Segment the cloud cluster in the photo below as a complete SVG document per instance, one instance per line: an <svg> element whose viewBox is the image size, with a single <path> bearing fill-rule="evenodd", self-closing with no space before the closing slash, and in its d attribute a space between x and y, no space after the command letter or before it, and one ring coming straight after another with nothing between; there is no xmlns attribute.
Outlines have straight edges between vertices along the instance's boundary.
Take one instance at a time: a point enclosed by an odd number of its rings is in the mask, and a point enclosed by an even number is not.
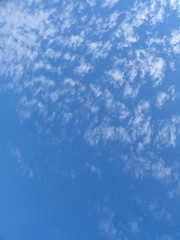
<svg viewBox="0 0 180 240"><path fill-rule="evenodd" d="M12 91L19 99L17 110L21 120L29 120L35 111L37 116L41 115L45 123L49 122L49 132L57 138L57 134L53 127L55 122L58 130L67 128L71 123L75 132L91 145L104 144L115 142L131 149L131 165L135 167L137 162L133 159L139 158L139 169L146 169L154 177L161 179L173 174L173 170L166 166L165 159L161 162L153 163L143 155L145 151L152 151L151 147L158 149L171 147L175 148L179 140L179 116L176 112L171 112L171 116L162 117L156 113L157 109L162 112L167 103L174 104L175 98L178 102L178 91L172 83L166 82L166 73L176 69L176 59L178 59L180 38L179 27L173 27L161 33L160 28L166 26L166 21L172 17L178 20L179 1L165 1L155 0L148 2L140 3L136 1L127 9L113 8L120 5L118 0L111 1L107 0L101 2L100 6L95 0L79 1L53 1L46 6L44 0L23 2L9 1L0 9L0 39L1 44L0 53L0 72L2 79L2 90Z"/></svg>

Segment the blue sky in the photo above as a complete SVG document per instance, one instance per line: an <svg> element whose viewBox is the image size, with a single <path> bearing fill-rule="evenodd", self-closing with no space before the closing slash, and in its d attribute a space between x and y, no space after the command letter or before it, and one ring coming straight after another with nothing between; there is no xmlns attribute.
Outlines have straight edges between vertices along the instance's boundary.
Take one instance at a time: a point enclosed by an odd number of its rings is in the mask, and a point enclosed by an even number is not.
<svg viewBox="0 0 180 240"><path fill-rule="evenodd" d="M41 0L13 1L9 0L0 2L0 170L0 188L1 192L0 207L0 240L100 240L129 240L133 239L174 240L180 239L179 222L180 174L179 154L180 116L179 106L180 100L179 70L180 58L180 0L125 1L121 0L55 0L49 1Z"/></svg>

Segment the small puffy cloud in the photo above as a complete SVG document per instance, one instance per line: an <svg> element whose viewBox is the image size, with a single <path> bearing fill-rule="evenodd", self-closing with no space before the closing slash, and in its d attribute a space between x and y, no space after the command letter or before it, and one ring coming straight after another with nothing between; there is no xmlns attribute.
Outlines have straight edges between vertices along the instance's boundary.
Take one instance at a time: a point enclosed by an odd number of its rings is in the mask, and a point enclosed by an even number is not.
<svg viewBox="0 0 180 240"><path fill-rule="evenodd" d="M93 128L95 129L90 129L85 132L84 137L87 142L91 145L97 145L99 143L100 139L100 132L99 128Z"/></svg>
<svg viewBox="0 0 180 240"><path fill-rule="evenodd" d="M96 4L96 0L86 0L87 3L92 7L94 7Z"/></svg>
<svg viewBox="0 0 180 240"><path fill-rule="evenodd" d="M117 12L113 12L109 18L107 24L106 23L107 27L112 28L116 26L118 21L118 18L120 14Z"/></svg>
<svg viewBox="0 0 180 240"><path fill-rule="evenodd" d="M134 220L135 221L131 221L129 225L130 225L130 229L132 233L136 233L139 232L140 229L139 228L138 222Z"/></svg>
<svg viewBox="0 0 180 240"><path fill-rule="evenodd" d="M124 73L119 71L118 69L112 69L114 70L110 70L106 73L112 78L111 82L112 84L122 86L124 82Z"/></svg>
<svg viewBox="0 0 180 240"><path fill-rule="evenodd" d="M53 101L51 102L56 102L58 100L59 96L59 91L55 91L51 93L50 94L50 99Z"/></svg>
<svg viewBox="0 0 180 240"><path fill-rule="evenodd" d="M110 8L114 6L114 5L120 1L121 0L103 0L102 8L103 7L110 7Z"/></svg>
<svg viewBox="0 0 180 240"><path fill-rule="evenodd" d="M169 178L171 175L172 171L170 167L166 167L163 165L165 165L163 161L159 161L161 162L155 163L153 164L151 168L152 168L152 173L153 177L154 177L159 180L164 180L162 179Z"/></svg>
<svg viewBox="0 0 180 240"><path fill-rule="evenodd" d="M131 26L127 23L123 23L121 27L122 27L124 34L125 40L130 43L133 43L137 41L138 39L134 34L134 30L132 26Z"/></svg>
<svg viewBox="0 0 180 240"><path fill-rule="evenodd" d="M178 128L180 121L180 117L176 116L178 117L173 117L172 119L160 122L159 126L156 128L160 129L158 131L158 133L155 139L155 143L157 146L158 147L173 147L173 149L176 145L178 133Z"/></svg>
<svg viewBox="0 0 180 240"><path fill-rule="evenodd" d="M173 85L171 85L168 89L169 94L173 102L175 100L178 95L176 92L175 86Z"/></svg>
<svg viewBox="0 0 180 240"><path fill-rule="evenodd" d="M111 49L112 45L110 42L111 41L104 42L104 43L101 41L97 41L99 42L89 42L88 45L88 53L93 55L91 56L96 59L97 58L101 57L103 58L107 57L108 53Z"/></svg>
<svg viewBox="0 0 180 240"><path fill-rule="evenodd" d="M94 53L96 56L98 52L102 45L102 41L98 41L100 42L91 42L88 44L88 48L90 53Z"/></svg>
<svg viewBox="0 0 180 240"><path fill-rule="evenodd" d="M140 70L142 74L142 78L144 78L146 74L150 74L148 75L152 78L155 87L162 83L162 79L163 81L165 67L166 65L164 59L160 57L157 57L153 54L151 54L147 51L141 49L136 51L137 61L140 65Z"/></svg>
<svg viewBox="0 0 180 240"><path fill-rule="evenodd" d="M30 167L29 172L29 177L32 178L33 178L34 175L32 169Z"/></svg>
<svg viewBox="0 0 180 240"><path fill-rule="evenodd" d="M163 106L168 99L169 99L169 95L168 94L164 92L160 92L157 97L156 102L156 106L159 107Z"/></svg>
<svg viewBox="0 0 180 240"><path fill-rule="evenodd" d="M170 0L169 2L171 7L173 8L171 9L175 9L174 10L179 8L180 7L179 4L179 0Z"/></svg>
<svg viewBox="0 0 180 240"><path fill-rule="evenodd" d="M161 8L159 10L151 19L152 24L157 24L157 22L162 22L163 20L164 14L164 10L165 9Z"/></svg>
<svg viewBox="0 0 180 240"><path fill-rule="evenodd" d="M137 86L133 86L128 83L127 82L124 88L123 96L126 98L133 98L137 97L137 96L139 92L139 86L135 87Z"/></svg>
<svg viewBox="0 0 180 240"><path fill-rule="evenodd" d="M124 21L125 22L122 22L118 28L115 33L115 36L118 38L123 38L123 42L122 40L118 45L118 47L119 49L128 47L132 44L138 41L139 37L136 35L135 34L134 28L132 24L128 22Z"/></svg>
<svg viewBox="0 0 180 240"><path fill-rule="evenodd" d="M179 54L180 52L180 30L176 30L172 32L172 36L170 40L170 43L174 52L174 53Z"/></svg>
<svg viewBox="0 0 180 240"><path fill-rule="evenodd" d="M99 86L92 84L90 84L90 88L93 94L98 98L102 95L102 92Z"/></svg>
<svg viewBox="0 0 180 240"><path fill-rule="evenodd" d="M28 119L30 118L32 113L33 113L33 108L37 105L37 101L36 99L28 100L27 97L22 97L19 102L18 110L19 116L20 114L21 119Z"/></svg>
<svg viewBox="0 0 180 240"><path fill-rule="evenodd" d="M75 72L81 75L83 75L89 72L90 69L92 69L92 66L90 64L83 62L78 66L76 67Z"/></svg>
<svg viewBox="0 0 180 240"><path fill-rule="evenodd" d="M139 103L135 110L135 115L131 118L129 122L129 126L131 130L131 136L134 141L137 141L137 139L142 139L143 143L144 144L146 145L150 143L151 139L152 130L151 125L151 118L145 114L148 112L150 105L149 101L143 101Z"/></svg>
<svg viewBox="0 0 180 240"><path fill-rule="evenodd" d="M73 79L69 78L65 78L64 81L65 84L69 84L72 88L73 87L77 84L76 83Z"/></svg>
<svg viewBox="0 0 180 240"><path fill-rule="evenodd" d="M172 33L171 44L174 45L175 45L179 43L180 41L180 31L175 31Z"/></svg>
<svg viewBox="0 0 180 240"><path fill-rule="evenodd" d="M69 60L73 62L76 58L76 56L74 55L72 55L68 52L66 52L63 57L64 57L64 59L69 61Z"/></svg>
<svg viewBox="0 0 180 240"><path fill-rule="evenodd" d="M75 49L81 45L83 43L84 39L84 32L81 32L80 35L73 35L69 38L71 39L68 39L66 44L70 47L73 47L71 48Z"/></svg>
<svg viewBox="0 0 180 240"><path fill-rule="evenodd" d="M90 171L92 175L93 174L94 174L98 176L98 178L101 178L102 174L100 170L99 171L99 167L98 169L95 165L92 165L88 163L86 165Z"/></svg>
<svg viewBox="0 0 180 240"><path fill-rule="evenodd" d="M117 231L113 223L113 222L112 218L108 218L106 219L105 219L100 223L99 228L100 234L104 236L109 238L110 239L117 239Z"/></svg>
<svg viewBox="0 0 180 240"><path fill-rule="evenodd" d="M149 68L150 70L150 74L153 78L154 80L158 79L158 81L156 81L155 86L158 85L164 75L163 70L164 72L165 65L165 61L161 58L156 58L154 61L153 59Z"/></svg>

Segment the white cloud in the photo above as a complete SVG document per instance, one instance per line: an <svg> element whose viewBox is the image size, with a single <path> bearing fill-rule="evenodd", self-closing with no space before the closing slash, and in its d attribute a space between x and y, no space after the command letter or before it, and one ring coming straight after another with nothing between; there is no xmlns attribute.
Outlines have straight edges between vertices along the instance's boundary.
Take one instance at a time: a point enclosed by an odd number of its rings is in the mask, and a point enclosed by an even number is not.
<svg viewBox="0 0 180 240"><path fill-rule="evenodd" d="M155 140L155 145L156 143L157 147L174 147L176 146L177 138L177 133L178 135L177 129L179 125L180 121L180 118L178 117L173 117L172 119L160 122L160 126L158 126L159 131L158 132L157 136Z"/></svg>
<svg viewBox="0 0 180 240"><path fill-rule="evenodd" d="M113 82L111 83L115 85L115 86L117 85L122 86L124 82L124 73L119 71L120 70L114 69L112 70L110 70L106 73L114 79L110 81Z"/></svg>
<svg viewBox="0 0 180 240"><path fill-rule="evenodd" d="M90 88L93 93L93 95L94 93L97 98L99 98L102 94L102 92L100 88L98 88L100 87L93 84L90 84Z"/></svg>
<svg viewBox="0 0 180 240"><path fill-rule="evenodd" d="M170 43L173 49L174 53L179 54L180 52L180 30L175 30L172 32L172 36L170 40Z"/></svg>
<svg viewBox="0 0 180 240"><path fill-rule="evenodd" d="M18 80L22 77L25 71L30 68L30 69L35 71L45 66L43 62L40 61L36 63L38 57L40 52L40 44L39 40L43 39L48 41L48 39L54 37L56 33L56 29L54 25L49 20L54 11L52 8L48 11L43 8L36 8L36 11L32 12L28 6L23 1L19 1L18 4L15 2L8 1L0 10L1 17L0 22L1 27L0 31L2 47L0 57L0 62L1 66L0 73L12 77L11 87L16 88L20 88L17 85ZM34 6L38 6L37 1ZM46 65L48 67L51 65ZM58 55L58 53L55 54Z"/></svg>
<svg viewBox="0 0 180 240"><path fill-rule="evenodd" d="M95 59L100 57L104 58L107 57L108 53L112 46L110 42L111 41L108 41L104 43L101 42L103 41L99 41L97 42L89 42L88 45L88 51L89 49L88 53L93 55L93 59L94 57Z"/></svg>
<svg viewBox="0 0 180 240"><path fill-rule="evenodd" d="M169 94L173 102L174 100L175 102L176 97L178 97L178 93L177 95L175 87L174 85L171 85L168 89Z"/></svg>
<svg viewBox="0 0 180 240"><path fill-rule="evenodd" d="M67 60L73 61L77 58L76 57L75 55L72 55L68 52L67 51L64 55L64 59Z"/></svg>
<svg viewBox="0 0 180 240"><path fill-rule="evenodd" d="M139 232L140 229L139 228L138 222L136 221L131 221L130 224L130 228L131 232L135 233Z"/></svg>
<svg viewBox="0 0 180 240"><path fill-rule="evenodd" d="M101 178L102 174L100 170L99 171L99 167L98 169L95 165L92 165L88 163L86 165L92 174L94 174L98 176L98 178Z"/></svg>
<svg viewBox="0 0 180 240"><path fill-rule="evenodd" d="M20 117L24 119L28 119L30 118L32 113L33 113L33 107L37 104L37 100L35 99L31 99L33 100L28 101L27 97L22 97L20 100L18 110L20 114Z"/></svg>
<svg viewBox="0 0 180 240"><path fill-rule="evenodd" d="M17 164L18 162L19 169L23 175L28 175L29 178L33 178L34 176L34 174L32 168L31 169L27 163L25 163L25 162L20 151L18 147L12 147L11 145L11 153L17 160Z"/></svg>
<svg viewBox="0 0 180 240"><path fill-rule="evenodd" d="M116 127L105 124L107 123L102 123L99 127L91 129L88 129L85 134L85 139L92 145L97 145L101 139L102 140L105 142L110 141L114 141L118 140L123 143L127 144L131 142L130 135L129 137L128 133L125 128L121 127L123 126Z"/></svg>
<svg viewBox="0 0 180 240"><path fill-rule="evenodd" d="M106 24L108 28L112 28L116 26L118 21L118 18L121 14L115 11L115 12L112 13L109 18L107 24Z"/></svg>
<svg viewBox="0 0 180 240"><path fill-rule="evenodd" d="M118 48L120 49L125 47L125 48L130 46L132 44L138 41L139 37L135 35L133 25L132 26L129 22L123 21L125 22L122 22L118 28L115 33L115 36L118 38L122 38L122 37L124 38L122 42L121 40L119 44L118 43Z"/></svg>
<svg viewBox="0 0 180 240"><path fill-rule="evenodd" d="M55 91L51 93L50 96L50 97L53 102L56 102L58 100L59 96L59 91Z"/></svg>
<svg viewBox="0 0 180 240"><path fill-rule="evenodd" d="M67 84L68 84L73 87L77 84L76 83L73 79L69 78L65 78L67 79L64 79L64 83Z"/></svg>
<svg viewBox="0 0 180 240"><path fill-rule="evenodd" d="M72 0L69 4L68 1L66 4L64 0L63 5L62 11L59 17L59 19L61 23L60 28L61 26L61 32L63 32L71 28L72 25L75 24L76 21L74 17L73 16L73 11L75 6L74 5L73 1Z"/></svg>
<svg viewBox="0 0 180 240"><path fill-rule="evenodd" d="M151 76L154 83L154 86L157 86L162 83L162 82L164 75L165 65L166 65L164 60L162 58L158 57L155 56L144 50L136 50L137 60L140 64L140 70L142 74L142 78L144 78L147 73Z"/></svg>
<svg viewBox="0 0 180 240"><path fill-rule="evenodd" d="M170 0L169 2L171 7L173 8L171 9L175 9L173 10L178 9L179 11L180 5L179 0Z"/></svg>
<svg viewBox="0 0 180 240"><path fill-rule="evenodd" d="M165 13L163 8L160 8L159 10L151 19L152 24L156 24L158 22L162 22L164 17L164 15Z"/></svg>
<svg viewBox="0 0 180 240"><path fill-rule="evenodd" d="M112 7L121 0L103 0L102 8L103 7Z"/></svg>
<svg viewBox="0 0 180 240"><path fill-rule="evenodd" d="M165 64L165 63L163 59L161 58L156 58L156 59L152 61L152 65L150 65L150 74L153 78L154 80L158 79L158 81L156 81L155 86L156 86L161 82L162 78L164 75L163 70L164 72Z"/></svg>
<svg viewBox="0 0 180 240"><path fill-rule="evenodd" d="M76 72L81 75L82 75L89 72L89 71L92 67L90 64L83 62L77 67L76 66L75 72Z"/></svg>
<svg viewBox="0 0 180 240"><path fill-rule="evenodd" d="M152 171L153 177L154 177L159 180L163 180L165 178L169 178L171 176L172 172L171 168L170 167L166 167L164 166L164 162L162 161L160 161L157 163L152 164Z"/></svg>
<svg viewBox="0 0 180 240"><path fill-rule="evenodd" d="M157 97L156 102L156 106L159 107L163 106L168 99L169 99L169 95L168 94L164 92L160 92Z"/></svg>
<svg viewBox="0 0 180 240"><path fill-rule="evenodd" d="M92 7L94 7L96 4L96 0L86 0L87 3Z"/></svg>
<svg viewBox="0 0 180 240"><path fill-rule="evenodd" d="M68 39L66 44L70 46L68 47L73 47L71 48L76 49L78 47L83 43L84 39L84 32L83 31L78 35L72 35L71 34L70 39Z"/></svg>
<svg viewBox="0 0 180 240"><path fill-rule="evenodd" d="M99 129L97 128L93 129L92 130L90 129L85 132L84 136L86 141L89 141L87 142L91 145L95 145L99 143L100 139Z"/></svg>
<svg viewBox="0 0 180 240"><path fill-rule="evenodd" d="M126 98L133 98L137 97L137 96L139 92L139 86L137 87L133 86L133 87L128 83L127 83L124 88L123 96Z"/></svg>
<svg viewBox="0 0 180 240"><path fill-rule="evenodd" d="M152 200L145 203L145 209L146 207L149 212L151 216L152 215L154 219L159 221L160 220L166 221L169 223L167 224L172 224L173 222L171 214L163 207L161 205L158 201L157 199L153 200Z"/></svg>
<svg viewBox="0 0 180 240"><path fill-rule="evenodd" d="M135 141L137 141L137 139L142 139L142 144L149 144L151 140L152 129L151 128L151 118L145 115L145 113L149 110L150 104L148 101L142 101L137 107L135 110L135 115L134 117L130 119L129 124L130 130L131 128L132 139Z"/></svg>
<svg viewBox="0 0 180 240"><path fill-rule="evenodd" d="M131 153L127 155L122 155L121 158L124 162L125 166L124 170L129 172L137 178L142 179L143 179L149 176L163 183L167 186L172 186L176 183L178 179L177 173L179 170L179 166L178 169L176 165L176 167L171 164L167 165L166 160L167 159L162 159L155 154L151 152L141 153L142 152L136 153L131 152L133 153Z"/></svg>
<svg viewBox="0 0 180 240"><path fill-rule="evenodd" d="M110 239L118 239L117 235L117 231L115 227L114 226L112 218L108 218L106 219L105 219L101 222L99 226L99 230L101 234L102 235L109 238Z"/></svg>

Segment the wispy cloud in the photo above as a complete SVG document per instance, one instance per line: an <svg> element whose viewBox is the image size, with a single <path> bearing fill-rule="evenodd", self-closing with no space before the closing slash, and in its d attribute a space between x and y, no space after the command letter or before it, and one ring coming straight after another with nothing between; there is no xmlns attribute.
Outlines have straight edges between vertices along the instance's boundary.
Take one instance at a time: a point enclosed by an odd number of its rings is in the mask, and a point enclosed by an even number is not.
<svg viewBox="0 0 180 240"><path fill-rule="evenodd" d="M11 154L15 157L17 161L18 167L20 171L23 175L28 175L29 178L33 178L34 174L32 168L31 169L27 163L25 163L25 162L19 149L20 148L14 147L11 146Z"/></svg>
<svg viewBox="0 0 180 240"><path fill-rule="evenodd" d="M121 0L103 0L103 2L102 6L105 7L112 7Z"/></svg>

